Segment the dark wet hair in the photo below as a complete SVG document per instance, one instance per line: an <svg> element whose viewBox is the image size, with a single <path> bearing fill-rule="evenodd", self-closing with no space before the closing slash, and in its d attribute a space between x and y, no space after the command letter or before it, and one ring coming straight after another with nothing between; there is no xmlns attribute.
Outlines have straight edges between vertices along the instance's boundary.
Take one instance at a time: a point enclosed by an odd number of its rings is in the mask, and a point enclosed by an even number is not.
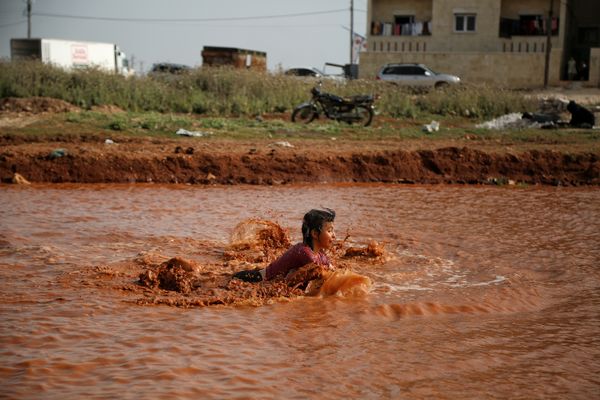
<svg viewBox="0 0 600 400"><path fill-rule="evenodd" d="M328 208L324 208L323 210L313 209L306 213L303 218L302 229L303 243L313 248L313 242L311 234L311 230L315 230L320 233L324 223L329 222L333 222L335 218L335 211Z"/></svg>

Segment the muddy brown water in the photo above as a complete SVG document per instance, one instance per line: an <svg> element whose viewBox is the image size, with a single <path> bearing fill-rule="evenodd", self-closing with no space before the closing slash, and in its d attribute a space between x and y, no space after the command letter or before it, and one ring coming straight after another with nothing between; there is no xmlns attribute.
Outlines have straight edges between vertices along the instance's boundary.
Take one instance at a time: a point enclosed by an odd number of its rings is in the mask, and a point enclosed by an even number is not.
<svg viewBox="0 0 600 400"><path fill-rule="evenodd" d="M44 399L85 398L508 398L598 398L600 394L600 193L596 188L577 188L348 185L261 187L232 186L220 187L85 185L35 185L31 187L0 187L0 375L1 397ZM165 305L140 305L132 276L113 268L143 257L182 257L203 264L219 264L235 224L249 218L263 218L288 228L293 242L300 240L299 225L304 211L316 205L336 209L338 240L347 234L356 245L373 240L386 243L386 258L378 261L355 259L349 263L352 270L373 280L368 295L301 297L259 306L176 307ZM106 271L91 278L90 271Z"/></svg>

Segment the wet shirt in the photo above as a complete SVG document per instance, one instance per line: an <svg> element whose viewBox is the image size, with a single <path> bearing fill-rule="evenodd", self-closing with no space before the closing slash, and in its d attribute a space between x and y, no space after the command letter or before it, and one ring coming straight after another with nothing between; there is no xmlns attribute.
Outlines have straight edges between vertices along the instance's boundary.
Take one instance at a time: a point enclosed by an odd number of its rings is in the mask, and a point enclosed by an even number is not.
<svg viewBox="0 0 600 400"><path fill-rule="evenodd" d="M267 266L265 276L267 280L273 279L275 276L280 275L286 276L290 271L301 267L310 263L314 263L318 265L323 265L325 266L330 264L328 257L322 252L315 253L310 247L303 243L298 243L287 250L284 254Z"/></svg>

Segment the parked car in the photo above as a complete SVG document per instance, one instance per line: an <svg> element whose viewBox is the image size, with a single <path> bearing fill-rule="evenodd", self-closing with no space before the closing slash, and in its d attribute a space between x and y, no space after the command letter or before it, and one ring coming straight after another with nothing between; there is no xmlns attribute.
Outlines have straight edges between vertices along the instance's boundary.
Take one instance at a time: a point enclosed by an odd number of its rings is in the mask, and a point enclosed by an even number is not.
<svg viewBox="0 0 600 400"><path fill-rule="evenodd" d="M295 76L302 77L308 77L319 78L323 76L324 75L322 72L315 68L302 67L298 67L296 68L291 68L285 71L285 75Z"/></svg>
<svg viewBox="0 0 600 400"><path fill-rule="evenodd" d="M154 63L150 72L156 74L164 73L171 74L179 74L189 72L191 69L191 67L182 64L170 63Z"/></svg>
<svg viewBox="0 0 600 400"><path fill-rule="evenodd" d="M302 78L330 79L334 80L345 81L345 76L341 75L326 74L326 73L316 68L308 67L297 67L295 68L291 68L285 71L285 75L301 77Z"/></svg>
<svg viewBox="0 0 600 400"><path fill-rule="evenodd" d="M376 78L380 80L387 81L402 85L422 87L443 87L452 84L457 84L461 81L459 77L453 75L437 73L426 66L422 64L386 64L379 71Z"/></svg>

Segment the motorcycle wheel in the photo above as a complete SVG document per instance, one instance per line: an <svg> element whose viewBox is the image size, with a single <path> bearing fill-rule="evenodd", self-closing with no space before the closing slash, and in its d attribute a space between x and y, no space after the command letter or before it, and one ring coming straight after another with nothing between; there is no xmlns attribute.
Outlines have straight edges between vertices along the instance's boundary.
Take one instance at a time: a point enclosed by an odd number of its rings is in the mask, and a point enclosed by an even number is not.
<svg viewBox="0 0 600 400"><path fill-rule="evenodd" d="M307 124L311 122L316 118L317 114L312 106L304 106L295 109L292 114L291 120L298 123Z"/></svg>
<svg viewBox="0 0 600 400"><path fill-rule="evenodd" d="M373 115L373 111L370 107L362 106L358 105L355 110L356 116L355 122L356 122L365 127L370 125L372 121Z"/></svg>

